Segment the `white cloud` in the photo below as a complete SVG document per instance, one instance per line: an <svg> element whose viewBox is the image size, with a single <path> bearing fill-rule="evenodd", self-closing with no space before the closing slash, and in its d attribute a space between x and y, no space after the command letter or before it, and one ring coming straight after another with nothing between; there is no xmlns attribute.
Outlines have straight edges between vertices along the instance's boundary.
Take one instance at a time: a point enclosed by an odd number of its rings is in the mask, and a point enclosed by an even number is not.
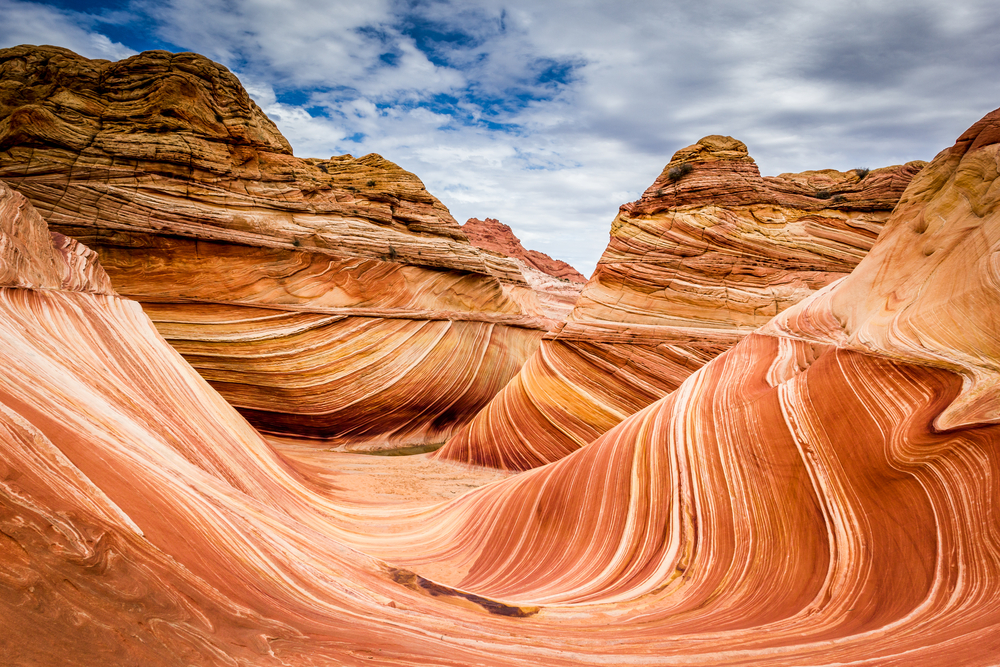
<svg viewBox="0 0 1000 667"><path fill-rule="evenodd" d="M0 0L0 48L25 44L62 46L89 58L117 60L136 54L134 50L112 40L94 29L95 22L94 17L78 12L63 10L40 4L15 0Z"/></svg>

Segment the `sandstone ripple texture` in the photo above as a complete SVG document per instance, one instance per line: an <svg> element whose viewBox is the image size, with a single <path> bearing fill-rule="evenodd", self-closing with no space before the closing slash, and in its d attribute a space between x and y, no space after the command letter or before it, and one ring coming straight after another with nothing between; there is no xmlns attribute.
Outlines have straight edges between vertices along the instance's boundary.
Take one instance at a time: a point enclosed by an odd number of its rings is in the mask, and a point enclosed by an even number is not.
<svg viewBox="0 0 1000 667"><path fill-rule="evenodd" d="M517 375L468 426L464 427L437 453L441 458L510 470L524 470L552 462L589 443L632 414L676 389L690 374L785 309L850 272L867 253L906 186L925 163L917 162L881 169L844 171L824 170L762 178L744 143L729 137L709 136L677 153L639 200L622 206L612 226L610 243L565 324L546 335L540 346Z"/></svg>
<svg viewBox="0 0 1000 667"><path fill-rule="evenodd" d="M141 303L161 334L258 428L276 435L311 438L328 446L371 449L440 443L481 409L517 371L554 321L548 318L512 259L488 257L472 245L447 210L415 176L377 155L301 159L228 70L196 54L152 51L117 62L87 59L55 46L0 49L0 178L29 199L53 229L94 249L117 292Z"/></svg>
<svg viewBox="0 0 1000 667"><path fill-rule="evenodd" d="M1000 110L989 114L913 178L869 253L849 275L818 289L695 371L675 389L556 463L499 479L446 502L396 506L344 496L350 481L334 475L321 484L265 440L160 336L137 302L117 296L88 248L51 233L24 197L0 185L0 655L4 665L148 665L696 665L988 667L1000 656L1000 409L1000 327L994 306L1000 299ZM440 466L468 467L413 457Z"/></svg>

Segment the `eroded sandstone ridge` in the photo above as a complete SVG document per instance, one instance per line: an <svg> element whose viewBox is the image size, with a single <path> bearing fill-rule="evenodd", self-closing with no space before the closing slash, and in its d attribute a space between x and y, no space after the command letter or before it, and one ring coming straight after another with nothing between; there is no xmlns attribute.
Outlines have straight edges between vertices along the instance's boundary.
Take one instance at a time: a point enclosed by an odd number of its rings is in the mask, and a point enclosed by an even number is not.
<svg viewBox="0 0 1000 667"><path fill-rule="evenodd" d="M472 244L478 248L517 259L536 270L558 278L577 283L586 283L586 278L565 261L555 259L539 251L525 249L510 227L493 218L484 219L470 218L462 227L462 231L466 234Z"/></svg>
<svg viewBox="0 0 1000 667"><path fill-rule="evenodd" d="M114 295L88 250L50 235L24 199L0 186L0 531L0 661L5 664L144 665L561 665L600 664L826 666L989 667L1000 653L1000 530L1000 411L1000 325L993 307L1000 299L996 259L1000 245L1000 109L978 123L913 179L871 251L849 277L816 291L693 373L677 389L558 462L489 484L441 505L391 507L346 500L334 477L323 487L290 465L160 337L137 303Z"/></svg>
<svg viewBox="0 0 1000 667"><path fill-rule="evenodd" d="M587 444L630 415L677 388L686 377L777 314L851 271L868 251L907 184L925 163L919 162L873 170L815 171L762 178L744 143L728 137L711 136L679 151L638 201L623 205L612 226L610 243L565 325L548 335L520 372L469 426L460 430L438 454L443 458L520 471L554 461Z"/></svg>
<svg viewBox="0 0 1000 667"><path fill-rule="evenodd" d="M271 432L323 439L329 444L374 447L441 442L482 407L519 368L550 324L540 307L526 314L531 290L511 260L486 257L469 243L458 224L413 174L376 155L305 160L294 157L287 142L228 70L196 54L149 52L118 62L90 60L56 47L19 47L0 51L0 178L28 197L54 229L95 249L117 292L141 302L163 336L257 427Z"/></svg>
<svg viewBox="0 0 1000 667"><path fill-rule="evenodd" d="M526 312L538 312L543 316L562 321L566 319L578 299L586 279L570 265L538 251L525 249L510 227L492 218L481 220L471 217L461 228L474 246L485 252L487 257L503 257L512 259L534 294L533 300L538 304L525 306Z"/></svg>

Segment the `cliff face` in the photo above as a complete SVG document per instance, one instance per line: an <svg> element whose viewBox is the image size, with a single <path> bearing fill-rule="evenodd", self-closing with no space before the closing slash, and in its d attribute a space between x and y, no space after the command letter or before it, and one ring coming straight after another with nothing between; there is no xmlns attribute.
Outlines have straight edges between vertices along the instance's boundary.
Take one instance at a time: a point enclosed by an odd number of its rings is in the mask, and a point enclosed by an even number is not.
<svg viewBox="0 0 1000 667"><path fill-rule="evenodd" d="M335 478L324 488L294 469L164 341L136 303L115 295L89 250L50 232L24 199L0 185L0 490L0 661L5 664L144 665L552 665L624 663L727 665L883 665L917 667L994 665L1000 648L1000 533L1000 413L996 409L1000 328L993 306L1000 298L996 256L1000 249L1000 109L981 121L912 180L875 245L848 278L817 291L697 370L676 389L561 461L489 484L445 503L404 508L345 501Z"/></svg>
<svg viewBox="0 0 1000 667"><path fill-rule="evenodd" d="M472 244L478 248L518 259L536 270L557 278L577 283L586 283L586 278L566 262L554 259L538 251L525 249L510 227L495 219L489 218L482 220L471 218L462 227L462 231L466 234Z"/></svg>
<svg viewBox="0 0 1000 667"><path fill-rule="evenodd" d="M511 261L530 289L530 294L517 287L508 288L508 295L524 293L522 307L528 312L535 313L559 321L565 321L579 297L586 279L568 264L560 260L554 260L546 254L524 248L509 226L489 217L484 220L471 218L461 228L472 244L483 251L489 262L505 258Z"/></svg>
<svg viewBox="0 0 1000 667"><path fill-rule="evenodd" d="M762 178L744 143L728 137L711 136L679 151L638 201L623 206L612 225L610 243L565 325L548 334L540 347L505 389L437 454L444 458L519 471L552 462L587 444L630 415L677 388L687 376L782 311L850 272L870 249L902 191L924 164L919 162L864 172L817 171Z"/></svg>
<svg viewBox="0 0 1000 667"><path fill-rule="evenodd" d="M416 177L377 155L304 160L293 157L287 143L228 70L198 55L149 52L119 62L93 61L54 47L19 47L0 51L0 178L28 197L54 229L96 250L117 292L141 302L164 336L256 426L271 432L323 439L334 445L373 447L441 442L488 401L520 367L550 324L539 311L529 314L507 294L511 283L528 288L518 271L485 256L468 243L458 224Z"/></svg>

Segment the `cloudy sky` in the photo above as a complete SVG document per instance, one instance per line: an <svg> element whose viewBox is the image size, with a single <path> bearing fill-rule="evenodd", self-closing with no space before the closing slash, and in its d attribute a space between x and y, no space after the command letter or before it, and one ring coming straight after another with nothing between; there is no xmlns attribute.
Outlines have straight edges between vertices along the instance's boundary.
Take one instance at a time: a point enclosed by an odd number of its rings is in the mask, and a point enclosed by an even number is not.
<svg viewBox="0 0 1000 667"><path fill-rule="evenodd" d="M525 245L567 260L589 275L606 244L608 230L620 204L635 199L652 182L674 151L708 134L729 134L746 142L765 175L804 169L874 167L932 157L988 111L1000 106L1000 4L993 0L753 0L577 0L113 0L105 2L0 0L0 47L25 43L62 45L86 56L117 59L151 48L200 52L234 71L302 157L379 153L417 174L462 223L469 217L496 217L512 226Z"/></svg>

